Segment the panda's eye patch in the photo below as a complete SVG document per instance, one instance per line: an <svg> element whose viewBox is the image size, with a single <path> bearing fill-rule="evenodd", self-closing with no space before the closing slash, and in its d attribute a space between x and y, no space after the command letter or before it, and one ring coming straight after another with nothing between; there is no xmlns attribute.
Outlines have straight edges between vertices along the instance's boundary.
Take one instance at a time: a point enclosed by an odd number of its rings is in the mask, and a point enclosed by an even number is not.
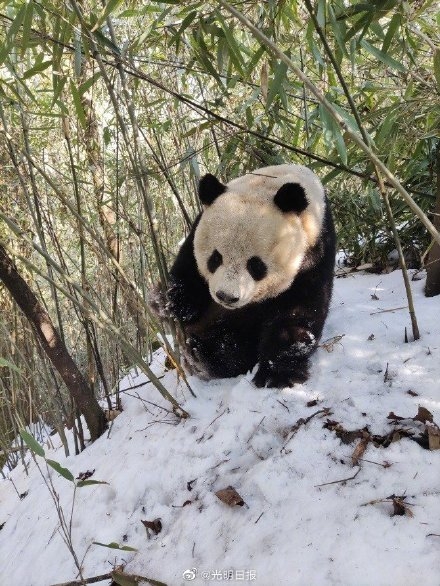
<svg viewBox="0 0 440 586"><path fill-rule="evenodd" d="M207 263L207 267L209 271L209 272L214 273L217 269L222 263L223 262L222 255L215 249L209 258Z"/></svg>
<svg viewBox="0 0 440 586"><path fill-rule="evenodd" d="M255 256L250 258L247 262L247 270L254 280L258 281L263 279L267 274L267 267L260 257Z"/></svg>

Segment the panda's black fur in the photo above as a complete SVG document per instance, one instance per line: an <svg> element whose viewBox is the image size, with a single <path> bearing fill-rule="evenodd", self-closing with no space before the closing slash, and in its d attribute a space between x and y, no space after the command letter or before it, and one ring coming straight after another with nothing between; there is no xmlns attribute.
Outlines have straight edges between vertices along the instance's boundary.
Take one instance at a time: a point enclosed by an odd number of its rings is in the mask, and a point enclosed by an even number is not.
<svg viewBox="0 0 440 586"><path fill-rule="evenodd" d="M235 309L228 309L213 300L207 282L198 269L194 251L194 238L203 212L197 218L190 233L181 247L170 272L170 284L167 294L166 314L180 321L184 332L187 362L192 372L208 378L233 377L248 372L258 365L253 381L258 386L283 387L306 381L309 374L309 358L317 347L328 311L332 293L335 252L335 231L327 197L323 194L323 214L319 234L313 246L306 250L298 271L289 287L274 297L256 301ZM274 194L275 204L284 213L301 213L308 203L305 193L300 184L295 183L290 187L284 185ZM222 185L214 176L208 175L201 180L199 194L202 203L209 206L216 198L225 193L224 197L228 197L227 186ZM289 195L283 192L291 190L299 210L292 210L286 202ZM264 268L260 265L260 274L264 280ZM212 268L220 261L217 257ZM260 263L253 260L255 267Z"/></svg>

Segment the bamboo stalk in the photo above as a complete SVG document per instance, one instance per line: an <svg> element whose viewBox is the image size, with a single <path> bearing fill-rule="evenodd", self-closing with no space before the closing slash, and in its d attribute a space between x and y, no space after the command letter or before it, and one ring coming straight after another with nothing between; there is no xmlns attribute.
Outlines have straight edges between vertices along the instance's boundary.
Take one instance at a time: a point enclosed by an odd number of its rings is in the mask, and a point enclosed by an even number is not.
<svg viewBox="0 0 440 586"><path fill-rule="evenodd" d="M119 328L115 326L110 318L103 309L97 306L90 296L76 283L63 270L52 258L47 255L36 245L37 249L44 258L49 262L56 272L63 276L81 296L87 305L82 303L67 290L58 283L45 274L26 258L12 250L6 243L3 243L4 248L26 265L30 269L55 287L73 303L77 306L95 322L97 326L105 330L117 339L118 343L129 358L135 362L151 381L164 398L172 404L175 412L180 417L185 418L189 416L187 412L182 408L176 400L163 385L150 368L136 348L131 345L123 336ZM29 240L18 228L18 233L25 241ZM13 224L9 221L5 220L10 228L14 230ZM0 217L4 216L0 211Z"/></svg>

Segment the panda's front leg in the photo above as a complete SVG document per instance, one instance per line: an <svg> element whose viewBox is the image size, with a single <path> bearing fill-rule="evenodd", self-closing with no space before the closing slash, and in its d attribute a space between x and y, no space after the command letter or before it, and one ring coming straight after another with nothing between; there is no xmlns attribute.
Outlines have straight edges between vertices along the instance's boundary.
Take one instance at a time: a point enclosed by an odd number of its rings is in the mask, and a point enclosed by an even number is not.
<svg viewBox="0 0 440 586"><path fill-rule="evenodd" d="M263 329L262 338L259 349L259 365L253 381L257 387L271 387L280 388L292 386L296 383L304 383L309 377L309 358L318 345L317 332L313 326L305 323L299 323L297 319L290 317L285 317L276 320Z"/></svg>

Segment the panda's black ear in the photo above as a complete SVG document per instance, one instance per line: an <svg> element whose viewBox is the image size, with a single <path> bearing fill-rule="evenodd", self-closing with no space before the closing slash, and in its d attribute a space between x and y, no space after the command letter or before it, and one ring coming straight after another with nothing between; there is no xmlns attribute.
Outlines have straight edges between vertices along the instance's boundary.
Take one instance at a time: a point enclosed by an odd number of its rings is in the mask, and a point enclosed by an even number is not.
<svg viewBox="0 0 440 586"><path fill-rule="evenodd" d="M200 179L198 193L201 203L205 205L209 205L213 203L213 201L227 189L213 174L207 174Z"/></svg>
<svg viewBox="0 0 440 586"><path fill-rule="evenodd" d="M285 183L277 192L274 198L275 205L282 211L286 213L293 212L299 214L305 210L309 203L306 196L304 188L299 183Z"/></svg>

